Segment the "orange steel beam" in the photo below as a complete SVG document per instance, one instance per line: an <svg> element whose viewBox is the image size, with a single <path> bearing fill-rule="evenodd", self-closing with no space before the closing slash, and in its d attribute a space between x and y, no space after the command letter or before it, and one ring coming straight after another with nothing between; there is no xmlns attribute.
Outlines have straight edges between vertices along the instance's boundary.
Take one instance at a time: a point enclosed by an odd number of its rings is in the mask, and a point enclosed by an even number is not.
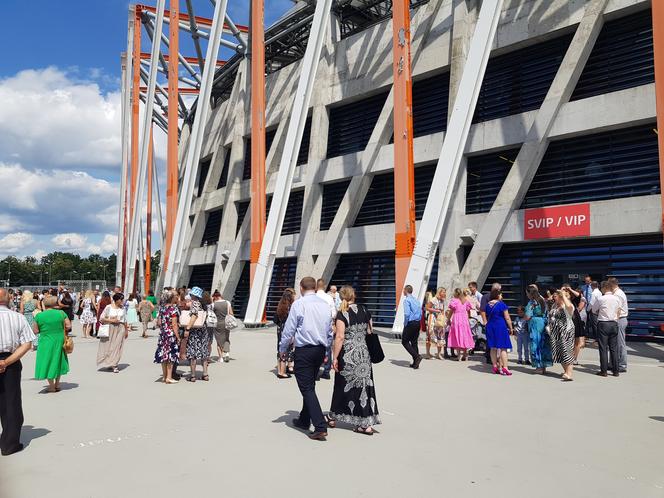
<svg viewBox="0 0 664 498"><path fill-rule="evenodd" d="M658 130L659 159L660 175L660 183L662 210L662 225L664 229L664 132L659 132L664 130L664 1L652 1L653 38L656 94L657 126Z"/></svg>
<svg viewBox="0 0 664 498"><path fill-rule="evenodd" d="M196 23L202 26L211 27L212 25L212 19L196 16L194 16ZM137 10L143 10L151 12L156 14L156 8L151 6L139 4L140 5L136 5ZM243 33L248 33L249 29L247 26L240 25L236 25L239 31ZM180 14L179 16L181 20L185 22L189 22L190 17L186 14ZM170 17L170 11L165 9L164 15ZM229 26L225 24L223 29L228 30ZM171 4L171 10L173 7Z"/></svg>
<svg viewBox="0 0 664 498"><path fill-rule="evenodd" d="M410 39L410 25L409 0L394 0L393 5L393 35L394 125L394 173L395 231L395 267L397 302L400 298L407 274L416 239L414 179L411 66Z"/></svg>
<svg viewBox="0 0 664 498"><path fill-rule="evenodd" d="M144 286L146 295L149 292L151 279L151 242L152 220L152 210L153 164L154 152L153 131L151 126L150 131L150 144L148 152L147 190L146 215L146 235L145 258L145 265Z"/></svg>
<svg viewBox="0 0 664 498"><path fill-rule="evenodd" d="M178 195L178 112L169 112L168 121L167 164L166 203L166 213L165 246L162 250L163 259L162 272L168 267L168 256L170 251L176 219ZM168 109L178 109L178 95L180 91L177 78L179 67L176 56L169 60L168 91ZM177 54L179 49L179 30L169 28L169 49L173 54ZM176 26L179 21L179 0L170 0L170 26Z"/></svg>
<svg viewBox="0 0 664 498"><path fill-rule="evenodd" d="M192 57L186 56L182 58L192 65L198 65L199 63L197 57ZM141 52L140 56L142 60L149 60L152 54L145 52ZM223 60L217 60L216 63L217 66L221 66L225 65L227 61ZM167 55L163 55L164 59L168 62L170 61L168 53ZM172 52L175 54L175 51Z"/></svg>
<svg viewBox="0 0 664 498"><path fill-rule="evenodd" d="M133 78L131 104L132 108L131 137L131 177L129 193L129 202L130 206L129 213L129 224L133 218L134 207L133 202L136 185L139 162L139 119L140 97L140 63L141 43L142 25L140 15L140 10L137 8L135 12L134 33L132 60L132 76Z"/></svg>
<svg viewBox="0 0 664 498"><path fill-rule="evenodd" d="M265 65L264 42L264 5L263 0L251 0L251 195L251 232L250 259L251 265L250 280L253 284L255 268L258 261L266 223L266 181L265 160L266 156L265 129Z"/></svg>
<svg viewBox="0 0 664 498"><path fill-rule="evenodd" d="M182 87L177 89L180 94L187 95L198 95L199 93L199 89L195 88L186 87ZM140 92L145 94L146 92L147 94L147 87L140 87ZM170 84L169 85L169 101L170 99ZM170 70L169 68L169 72L170 74ZM170 79L169 82L170 83Z"/></svg>

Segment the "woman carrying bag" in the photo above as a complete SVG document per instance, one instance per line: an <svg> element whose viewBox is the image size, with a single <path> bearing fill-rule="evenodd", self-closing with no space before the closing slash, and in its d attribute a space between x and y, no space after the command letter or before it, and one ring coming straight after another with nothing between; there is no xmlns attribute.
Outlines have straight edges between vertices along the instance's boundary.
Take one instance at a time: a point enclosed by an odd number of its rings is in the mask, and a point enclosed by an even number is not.
<svg viewBox="0 0 664 498"><path fill-rule="evenodd" d="M39 347L37 351L35 370L35 379L48 379L48 393L60 392L60 377L69 372L69 364L67 354L67 342L71 343L69 353L73 347L73 340L66 335L71 328L71 323L64 311L55 308L58 303L56 297L50 296L43 299L46 310L38 314L35 318L32 326L34 331L40 338Z"/></svg>
<svg viewBox="0 0 664 498"><path fill-rule="evenodd" d="M198 361L201 360L203 371L201 379L209 382L208 365L210 353L211 339L208 333L206 323L207 314L205 310L211 302L202 302L204 291L198 287L193 287L190 292L191 300L191 305L189 311L182 311L180 317L180 326L185 328L184 337L186 341L186 357L190 363L191 372L190 376L187 380L191 382L196 382L196 366Z"/></svg>
<svg viewBox="0 0 664 498"><path fill-rule="evenodd" d="M112 298L112 304L108 305L104 310L101 317L102 328L101 326L98 332L99 344L97 359L97 366L100 368L106 368L110 369L115 373L119 373L118 365L122 355L124 342L128 337L128 330L126 322L126 313L123 305L124 295L120 293L115 293Z"/></svg>

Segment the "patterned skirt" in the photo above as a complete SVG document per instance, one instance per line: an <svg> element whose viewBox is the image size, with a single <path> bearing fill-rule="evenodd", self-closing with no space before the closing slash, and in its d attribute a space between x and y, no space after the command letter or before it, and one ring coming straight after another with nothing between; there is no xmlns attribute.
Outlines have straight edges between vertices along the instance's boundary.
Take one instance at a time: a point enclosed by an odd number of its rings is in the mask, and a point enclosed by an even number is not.
<svg viewBox="0 0 664 498"><path fill-rule="evenodd" d="M192 328L187 341L186 358L189 360L207 360L210 355L211 337L206 327Z"/></svg>
<svg viewBox="0 0 664 498"><path fill-rule="evenodd" d="M165 362L177 363L179 355L179 347L174 333L170 331L166 332L160 332L158 340L157 349L155 353L154 363L167 363Z"/></svg>

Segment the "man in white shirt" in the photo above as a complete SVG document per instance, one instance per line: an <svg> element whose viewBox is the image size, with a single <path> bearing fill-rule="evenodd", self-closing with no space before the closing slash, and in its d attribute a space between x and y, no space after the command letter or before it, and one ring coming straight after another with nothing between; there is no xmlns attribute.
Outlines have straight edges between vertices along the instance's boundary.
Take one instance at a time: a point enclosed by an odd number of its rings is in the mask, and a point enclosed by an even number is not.
<svg viewBox="0 0 664 498"><path fill-rule="evenodd" d="M326 282L322 279L317 279L317 288L316 295L327 303L330 308L330 312L334 331L334 326L336 318L337 310L333 297L326 293ZM323 372L320 376L320 378L329 380L331 378L330 374L331 366L331 344L326 351L326 356L327 360L323 364Z"/></svg>
<svg viewBox="0 0 664 498"><path fill-rule="evenodd" d="M626 329L628 324L628 303L627 298L623 290L619 286L618 278L612 277L608 279L608 282L612 292L620 301L620 315L618 321L618 344L619 368L621 373L625 373L627 369Z"/></svg>
<svg viewBox="0 0 664 498"><path fill-rule="evenodd" d="M588 314L588 318L586 322L586 334L588 338L597 339L597 315L592 312L592 305L598 298L602 296L602 293L599 288L599 283L596 281L592 281L590 284L591 293L590 291L590 299L587 305Z"/></svg>
<svg viewBox="0 0 664 498"><path fill-rule="evenodd" d="M336 310L338 311L340 307L341 303L341 299L339 294L335 285L331 285L328 294L333 300Z"/></svg>
<svg viewBox="0 0 664 498"><path fill-rule="evenodd" d="M610 351L611 367L614 376L619 376L618 323L621 304L620 299L611 292L612 287L607 281L603 281L601 286L603 295L595 299L591 305L591 309L593 313L597 318L597 337L599 349L600 363L600 370L596 375L607 377L608 363L608 354Z"/></svg>

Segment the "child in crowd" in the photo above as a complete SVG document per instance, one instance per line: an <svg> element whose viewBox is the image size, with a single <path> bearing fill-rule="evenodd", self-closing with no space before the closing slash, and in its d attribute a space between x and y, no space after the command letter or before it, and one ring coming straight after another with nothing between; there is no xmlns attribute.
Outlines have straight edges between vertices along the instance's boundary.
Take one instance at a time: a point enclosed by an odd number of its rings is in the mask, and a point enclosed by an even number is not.
<svg viewBox="0 0 664 498"><path fill-rule="evenodd" d="M523 306L517 306L517 315L514 320L514 333L516 336L517 342L518 364L530 364L530 360L529 341L530 341L528 327L526 320L524 318L525 314L525 310Z"/></svg>

